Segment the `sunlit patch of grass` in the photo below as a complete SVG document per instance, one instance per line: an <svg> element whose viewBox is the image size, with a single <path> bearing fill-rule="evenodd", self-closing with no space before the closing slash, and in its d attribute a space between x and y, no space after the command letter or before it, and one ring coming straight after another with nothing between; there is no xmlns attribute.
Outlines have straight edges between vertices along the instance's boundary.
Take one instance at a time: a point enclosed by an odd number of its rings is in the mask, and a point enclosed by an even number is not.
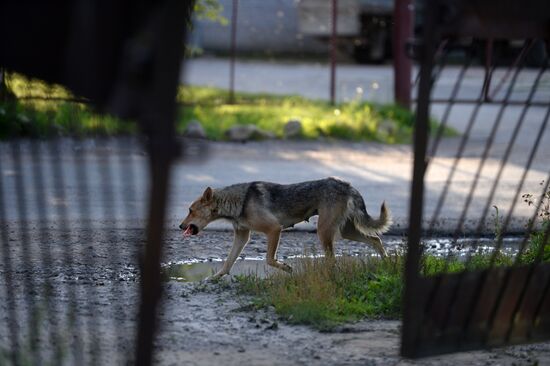
<svg viewBox="0 0 550 366"><path fill-rule="evenodd" d="M48 84L40 80L26 78L18 74L10 74L8 81L8 85L18 99L0 103L0 138L5 138L17 136L24 136L39 137L65 135L108 135L133 133L137 130L133 123L105 114L97 113L88 105L71 101L74 97L69 91L61 86Z"/></svg>
<svg viewBox="0 0 550 366"><path fill-rule="evenodd" d="M382 105L358 100L333 106L325 101L307 99L299 96L285 96L262 94L236 93L234 104L228 104L229 96L227 91L214 88L187 86L180 88L177 100L185 104L180 111L178 129L181 133L190 121L197 120L202 123L209 137L215 139L223 139L223 130L238 124L252 124L282 137L284 124L290 120L300 120L303 128L303 139L314 139L322 137L351 140L367 140L388 143L407 143L411 141L414 122L414 115L409 111L395 105ZM457 135L451 128L444 131L446 136ZM438 125L432 121L433 126Z"/></svg>
<svg viewBox="0 0 550 366"><path fill-rule="evenodd" d="M377 141L385 143L407 143L411 141L414 122L414 115L409 111L394 105L382 105L357 100L332 106L326 101L312 100L297 96L281 96L265 94L236 93L234 103L228 103L229 95L227 91L215 88L190 86L181 86L178 91L177 100L180 104L176 125L177 132L183 133L187 124L193 120L201 121L209 139L220 140L224 139L224 131L235 125L251 124L282 138L284 125L290 120L299 120L302 124L303 132L301 138L306 139L329 138L360 141ZM40 80L28 79L18 74L9 74L8 85L18 98L14 101L0 103L0 138L15 136L75 135L104 134L124 134L136 132L135 124L107 115L96 113L89 105L76 102L71 92L61 86L48 84ZM453 130L446 129L446 136L455 134Z"/></svg>

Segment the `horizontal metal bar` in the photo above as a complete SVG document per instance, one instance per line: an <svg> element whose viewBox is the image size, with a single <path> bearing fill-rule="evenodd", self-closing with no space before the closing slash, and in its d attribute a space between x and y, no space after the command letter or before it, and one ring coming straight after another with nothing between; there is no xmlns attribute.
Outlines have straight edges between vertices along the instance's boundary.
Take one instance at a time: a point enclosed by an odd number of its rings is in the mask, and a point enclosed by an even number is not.
<svg viewBox="0 0 550 366"><path fill-rule="evenodd" d="M491 100L485 100L481 103L483 104L498 105L503 104L515 106L541 107L550 107L550 102L544 102L532 101L534 102L521 101L511 100L513 101ZM465 104L475 104L479 102L479 100L473 99L456 99L452 100L450 99L436 98L429 101L432 103L442 103ZM416 103L417 101L415 98L414 102Z"/></svg>

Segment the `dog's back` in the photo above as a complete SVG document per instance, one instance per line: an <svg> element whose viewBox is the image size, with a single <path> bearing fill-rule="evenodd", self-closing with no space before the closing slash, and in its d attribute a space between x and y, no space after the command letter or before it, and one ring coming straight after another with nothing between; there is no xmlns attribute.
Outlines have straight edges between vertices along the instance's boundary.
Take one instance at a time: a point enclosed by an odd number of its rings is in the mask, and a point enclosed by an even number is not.
<svg viewBox="0 0 550 366"><path fill-rule="evenodd" d="M363 201L358 192L348 183L335 178L327 178L323 179L292 184L279 184L267 182L253 182L248 186L247 195L247 202L252 202L263 206L273 213L284 227L288 227L294 224L308 219L312 216L317 215L320 207L329 207L336 204L342 204L346 205L349 198L353 196L357 203L359 209L365 209Z"/></svg>

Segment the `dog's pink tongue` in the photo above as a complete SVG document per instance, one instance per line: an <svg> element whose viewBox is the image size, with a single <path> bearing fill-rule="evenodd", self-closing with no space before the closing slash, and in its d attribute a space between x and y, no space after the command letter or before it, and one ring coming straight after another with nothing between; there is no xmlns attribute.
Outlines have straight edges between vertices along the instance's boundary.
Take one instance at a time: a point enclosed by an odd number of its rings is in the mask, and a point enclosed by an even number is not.
<svg viewBox="0 0 550 366"><path fill-rule="evenodd" d="M191 236L192 234L191 226L188 226L184 232L183 231L183 235L184 237Z"/></svg>

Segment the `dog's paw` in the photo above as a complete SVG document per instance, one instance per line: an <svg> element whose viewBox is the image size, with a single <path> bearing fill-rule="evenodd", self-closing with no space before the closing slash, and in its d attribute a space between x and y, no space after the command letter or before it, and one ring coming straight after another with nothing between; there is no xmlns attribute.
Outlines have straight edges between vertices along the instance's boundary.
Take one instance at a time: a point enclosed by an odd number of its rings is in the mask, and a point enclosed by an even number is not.
<svg viewBox="0 0 550 366"><path fill-rule="evenodd" d="M285 263L281 263L281 269L286 272L288 273L292 273L293 271L292 267L289 265Z"/></svg>
<svg viewBox="0 0 550 366"><path fill-rule="evenodd" d="M204 279L205 282L218 282L222 277L226 275L226 273L223 273L219 272L215 274Z"/></svg>

